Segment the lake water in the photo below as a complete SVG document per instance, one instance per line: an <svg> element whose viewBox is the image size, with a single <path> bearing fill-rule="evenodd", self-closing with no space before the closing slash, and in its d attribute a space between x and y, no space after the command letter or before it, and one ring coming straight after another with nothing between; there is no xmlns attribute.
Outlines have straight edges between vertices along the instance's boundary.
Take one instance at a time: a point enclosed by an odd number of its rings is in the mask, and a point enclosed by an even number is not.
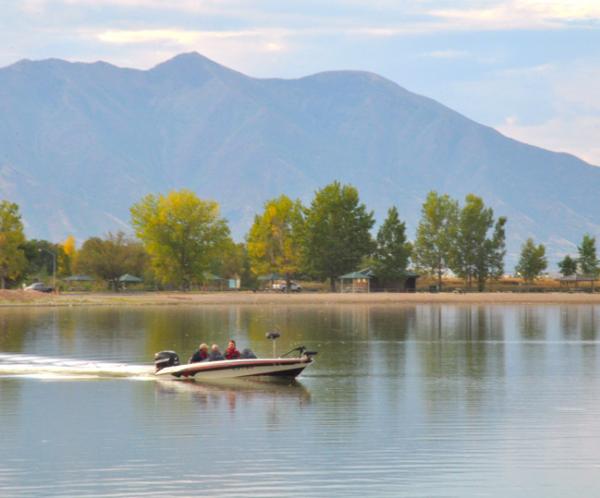
<svg viewBox="0 0 600 498"><path fill-rule="evenodd" d="M203 307L8 309L0 310L0 497L33 496L241 496L540 497L600 497L600 308L592 306L423 306ZM279 353L301 344L320 351L316 361L292 386L246 381L221 386L175 381L158 381L146 374L155 351L174 348L186 359L200 341L225 343L229 336L263 356L270 356L271 346L264 338L266 330L280 329Z"/></svg>

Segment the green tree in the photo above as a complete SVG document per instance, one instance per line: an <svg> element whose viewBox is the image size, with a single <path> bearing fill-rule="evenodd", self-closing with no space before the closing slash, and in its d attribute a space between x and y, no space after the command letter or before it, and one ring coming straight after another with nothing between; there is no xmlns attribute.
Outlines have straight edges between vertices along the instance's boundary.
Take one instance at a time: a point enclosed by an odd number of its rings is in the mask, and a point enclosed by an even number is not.
<svg viewBox="0 0 600 498"><path fill-rule="evenodd" d="M184 189L179 191L173 191L165 195L148 195L131 208L132 224L150 256L156 274L164 282L180 285L182 289L188 290L193 282L202 280L206 271L210 269L211 261L218 256L228 239L229 231L226 221L219 214L219 207L216 202L199 199L193 192Z"/></svg>
<svg viewBox="0 0 600 498"><path fill-rule="evenodd" d="M262 215L257 215L247 237L247 246L252 270L255 274L278 273L284 275L287 283L285 290L289 290L292 276L300 271L302 250L303 207L299 200L293 201L282 194L279 198L266 201Z"/></svg>
<svg viewBox="0 0 600 498"><path fill-rule="evenodd" d="M46 240L31 239L26 241L21 245L27 262L24 274L28 279L33 278L42 281L53 274L54 258L56 258L56 272L58 276L62 276L69 275L71 267L69 259L64 250L62 245L53 243Z"/></svg>
<svg viewBox="0 0 600 498"><path fill-rule="evenodd" d="M576 274L577 270L577 260L573 258L569 255L566 255L558 264L559 270L561 274L565 277L570 276Z"/></svg>
<svg viewBox="0 0 600 498"><path fill-rule="evenodd" d="M599 265L600 263L597 258L596 247L596 239L589 234L585 234L581 244L578 248L579 257L578 260L578 264L581 274L592 279L592 291L594 287L594 282L598 277L600 270Z"/></svg>
<svg viewBox="0 0 600 498"><path fill-rule="evenodd" d="M422 207L421 218L417 231L413 252L413 258L417 267L431 275L437 276L438 282L438 289L442 289L442 278L449 267L452 245L456 235L459 209L458 203L447 195L440 196L433 190L428 195Z"/></svg>
<svg viewBox="0 0 600 498"><path fill-rule="evenodd" d="M22 247L25 240L23 225L19 211L18 205L5 200L0 202L0 285L2 289L6 288L8 280L15 280L19 278L26 266L26 259Z"/></svg>
<svg viewBox="0 0 600 498"><path fill-rule="evenodd" d="M366 206L360 202L358 191L352 185L342 185L336 181L317 191L310 207L307 211L303 239L303 250L304 260L307 270L316 277L330 280L331 291L335 291L336 277L356 269L362 258L373 251L374 245L369 231L374 225L373 213L367 211Z"/></svg>
<svg viewBox="0 0 600 498"><path fill-rule="evenodd" d="M76 272L94 275L106 281L113 290L118 291L119 287L118 278L127 273L137 276L143 275L147 264L147 255L141 243L127 238L122 231L115 234L110 233L103 239L99 237L93 237L86 240L78 253L76 264Z"/></svg>
<svg viewBox="0 0 600 498"><path fill-rule="evenodd" d="M596 239L588 234L585 234L581 244L578 248L579 257L578 262L581 273L586 276L597 278L599 269L599 262L597 258L596 247Z"/></svg>
<svg viewBox="0 0 600 498"><path fill-rule="evenodd" d="M465 205L460 211L456 234L452 247L451 268L455 274L465 279L470 289L474 279L477 283L479 292L484 290L487 279L500 277L504 269L503 264L505 253L505 231L506 217L500 217L494 224L494 217L492 208L487 208L480 197L470 194L465 197ZM491 237L488 233L493 229Z"/></svg>
<svg viewBox="0 0 600 498"><path fill-rule="evenodd" d="M530 283L540 276L543 271L547 268L548 263L545 251L545 247L542 243L536 246L532 238L528 238L526 242L522 245L520 258L515 270L517 274L527 282Z"/></svg>
<svg viewBox="0 0 600 498"><path fill-rule="evenodd" d="M387 217L379 229L376 238L376 248L374 257L375 267L375 271L378 277L385 281L396 281L404 277L409 261L411 255L412 247L411 243L406 240L406 230L405 223L400 221L397 208L394 206L388 210Z"/></svg>

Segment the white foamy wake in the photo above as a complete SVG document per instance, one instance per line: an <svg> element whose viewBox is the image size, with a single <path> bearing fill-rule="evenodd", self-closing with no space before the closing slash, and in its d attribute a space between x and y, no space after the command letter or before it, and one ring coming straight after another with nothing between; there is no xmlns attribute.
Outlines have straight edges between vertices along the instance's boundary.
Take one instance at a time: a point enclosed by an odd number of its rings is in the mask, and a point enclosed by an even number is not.
<svg viewBox="0 0 600 498"><path fill-rule="evenodd" d="M153 366L141 365L57 358L29 355L0 353L0 376L22 376L46 379L72 379L112 377L122 377L135 378L140 380L153 378Z"/></svg>

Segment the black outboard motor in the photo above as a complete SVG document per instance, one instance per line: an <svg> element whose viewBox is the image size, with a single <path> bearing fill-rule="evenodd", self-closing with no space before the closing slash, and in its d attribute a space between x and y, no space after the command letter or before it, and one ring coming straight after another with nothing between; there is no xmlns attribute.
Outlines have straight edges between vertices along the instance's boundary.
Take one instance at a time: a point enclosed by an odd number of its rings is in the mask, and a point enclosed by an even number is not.
<svg viewBox="0 0 600 498"><path fill-rule="evenodd" d="M155 354L154 362L156 367L155 372L157 372L164 368L174 366L180 365L179 355L173 351L162 351Z"/></svg>

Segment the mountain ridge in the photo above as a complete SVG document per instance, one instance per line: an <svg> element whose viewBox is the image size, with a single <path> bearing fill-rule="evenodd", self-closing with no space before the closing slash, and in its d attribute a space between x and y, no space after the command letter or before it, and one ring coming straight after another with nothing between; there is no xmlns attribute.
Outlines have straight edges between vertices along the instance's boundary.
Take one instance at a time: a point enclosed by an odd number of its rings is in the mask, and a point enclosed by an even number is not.
<svg viewBox="0 0 600 498"><path fill-rule="evenodd" d="M266 199L283 193L309 202L314 190L336 179L356 186L365 202L382 222L386 208L395 203L413 236L422 201L430 189L462 199L469 191L482 196L498 215L508 215L509 250L513 261L521 243L530 235L548 245L552 260L574 249L584 232L600 234L600 208L594 205L593 196L600 186L600 169L569 154L550 151L516 141L429 98L420 96L377 74L359 71L327 71L294 79L254 78L223 66L199 54L187 52L146 70L123 68L105 62L75 63L54 59L42 61L23 60L0 69L0 113L7 117L0 125L0 195L21 204L28 236L61 241L71 232L78 240L127 227L129 206L147 193L163 192L175 188L190 188L203 197L219 201L236 237L240 240Z"/></svg>

